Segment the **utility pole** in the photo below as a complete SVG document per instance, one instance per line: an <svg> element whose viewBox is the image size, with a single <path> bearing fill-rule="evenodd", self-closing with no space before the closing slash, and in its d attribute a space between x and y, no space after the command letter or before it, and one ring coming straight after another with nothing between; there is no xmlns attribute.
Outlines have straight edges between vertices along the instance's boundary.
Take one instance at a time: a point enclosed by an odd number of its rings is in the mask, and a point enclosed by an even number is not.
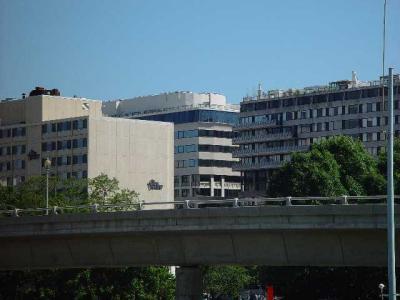
<svg viewBox="0 0 400 300"><path fill-rule="evenodd" d="M388 257L388 296L389 300L396 300L396 284L395 261L395 233L394 210L394 194L393 171L393 151L394 129L393 93L393 68L389 68L388 89L388 129L387 136L388 134L387 152L387 223Z"/></svg>

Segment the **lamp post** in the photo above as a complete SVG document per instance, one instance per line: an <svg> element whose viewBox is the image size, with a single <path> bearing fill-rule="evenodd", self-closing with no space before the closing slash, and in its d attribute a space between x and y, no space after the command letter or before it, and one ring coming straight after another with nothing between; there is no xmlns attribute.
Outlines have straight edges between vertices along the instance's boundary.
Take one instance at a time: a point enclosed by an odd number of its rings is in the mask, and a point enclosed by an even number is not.
<svg viewBox="0 0 400 300"><path fill-rule="evenodd" d="M380 296L381 300L385 299L384 298L383 290L385 287L386 286L382 283L380 283L378 287L379 287L380 291Z"/></svg>
<svg viewBox="0 0 400 300"><path fill-rule="evenodd" d="M49 213L49 175L51 164L51 160L48 158L47 157L44 163L44 166L46 170L46 215L50 214Z"/></svg>

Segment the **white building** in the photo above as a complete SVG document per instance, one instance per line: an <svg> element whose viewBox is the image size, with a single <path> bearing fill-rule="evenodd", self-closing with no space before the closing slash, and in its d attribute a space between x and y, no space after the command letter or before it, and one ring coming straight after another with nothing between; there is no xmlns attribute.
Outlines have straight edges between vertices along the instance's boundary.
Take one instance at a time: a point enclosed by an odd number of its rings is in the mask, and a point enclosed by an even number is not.
<svg viewBox="0 0 400 300"><path fill-rule="evenodd" d="M227 105L225 96L219 94L209 93L176 92L107 102L103 103L103 113L110 116L128 118L134 118L158 121L171 122L175 124L174 132L175 140L175 175L174 179L175 193L175 199L182 199L212 197L221 197L232 198L237 196L241 188L239 172L232 171L232 164L238 160L231 157L234 147L232 143L233 134L232 127L238 121L239 105Z"/></svg>

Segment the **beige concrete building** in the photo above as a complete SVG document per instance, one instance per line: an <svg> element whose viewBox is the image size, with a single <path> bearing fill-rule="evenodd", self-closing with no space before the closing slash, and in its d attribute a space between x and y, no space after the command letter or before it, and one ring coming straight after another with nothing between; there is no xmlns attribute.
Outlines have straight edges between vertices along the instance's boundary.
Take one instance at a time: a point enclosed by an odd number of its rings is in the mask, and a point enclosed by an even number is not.
<svg viewBox="0 0 400 300"><path fill-rule="evenodd" d="M31 176L46 174L42 162L48 157L52 160L51 174L64 178L76 177L81 178L92 178L102 173L118 179L121 187L132 189L140 194L140 200L148 202L173 201L174 144L173 137L173 127L171 123L103 117L101 109L103 102L81 98L70 98L46 95L39 95L17 100L4 100L0 102L0 184L7 185L15 185Z"/></svg>
<svg viewBox="0 0 400 300"><path fill-rule="evenodd" d="M216 197L227 198L237 197L241 188L240 179L240 172L232 171L232 164L239 161L231 156L236 146L232 146L232 126L238 122L239 105L228 104L224 95L212 93L172 92L155 95L137 97L129 99L103 102L103 113L110 116L121 118L138 119L168 122L174 123L175 155L175 174L174 178L175 200L194 199L212 199Z"/></svg>

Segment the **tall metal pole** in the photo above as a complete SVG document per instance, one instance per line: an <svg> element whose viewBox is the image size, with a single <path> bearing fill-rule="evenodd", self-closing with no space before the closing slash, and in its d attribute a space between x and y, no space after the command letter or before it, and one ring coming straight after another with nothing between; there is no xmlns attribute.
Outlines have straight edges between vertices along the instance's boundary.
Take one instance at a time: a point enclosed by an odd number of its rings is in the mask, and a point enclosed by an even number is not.
<svg viewBox="0 0 400 300"><path fill-rule="evenodd" d="M396 300L396 285L395 262L395 234L394 211L394 196L393 173L393 155L394 123L393 98L393 68L389 68L389 74L388 83L389 81L388 92L389 95L388 100L388 130L387 159L387 229L388 251L388 294L389 300Z"/></svg>
<svg viewBox="0 0 400 300"><path fill-rule="evenodd" d="M50 214L49 213L49 170L50 172L49 168L46 168L46 215Z"/></svg>

